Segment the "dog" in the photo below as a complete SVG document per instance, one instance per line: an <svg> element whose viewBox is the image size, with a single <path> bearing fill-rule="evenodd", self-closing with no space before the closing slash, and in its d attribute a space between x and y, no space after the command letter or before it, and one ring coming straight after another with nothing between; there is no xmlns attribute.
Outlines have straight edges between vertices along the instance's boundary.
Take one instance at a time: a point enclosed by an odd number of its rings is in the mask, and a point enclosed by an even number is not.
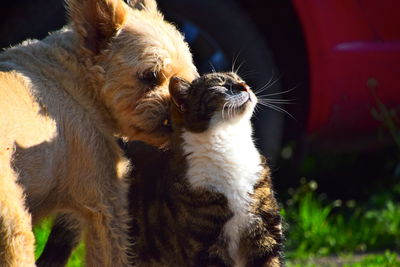
<svg viewBox="0 0 400 267"><path fill-rule="evenodd" d="M129 169L129 164L115 140L117 136L129 140L138 140L159 146L166 145L168 132L160 127L167 111L169 99L168 86L170 77L175 75L190 81L198 76L190 51L183 37L175 27L164 20L154 0L135 0L127 4L121 0L65 0L70 23L42 40L28 40L19 45L6 49L0 55L0 266L35 266L33 225L51 213L64 212L73 214L85 228L86 256L86 266L123 266L128 265L126 196L127 186L124 179Z"/></svg>

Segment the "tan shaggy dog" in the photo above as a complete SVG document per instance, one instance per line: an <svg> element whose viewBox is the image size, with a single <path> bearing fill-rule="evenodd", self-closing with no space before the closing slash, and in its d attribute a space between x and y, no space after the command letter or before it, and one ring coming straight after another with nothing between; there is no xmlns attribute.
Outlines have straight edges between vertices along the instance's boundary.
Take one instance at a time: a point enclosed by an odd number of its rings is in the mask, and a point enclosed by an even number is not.
<svg viewBox="0 0 400 267"><path fill-rule="evenodd" d="M126 212L126 186L123 181L128 165L115 141L116 136L145 141L157 145L164 145L166 134L160 128L167 107L169 78L176 75L188 80L194 79L197 75L188 46L174 26L164 21L153 0L131 1L130 7L121 0L66 0L71 24L51 34L42 41L32 40L6 50L0 54L0 266L34 266L34 238L31 227L35 222L54 212L72 212L86 225L86 265L91 266L125 266L127 262Z"/></svg>

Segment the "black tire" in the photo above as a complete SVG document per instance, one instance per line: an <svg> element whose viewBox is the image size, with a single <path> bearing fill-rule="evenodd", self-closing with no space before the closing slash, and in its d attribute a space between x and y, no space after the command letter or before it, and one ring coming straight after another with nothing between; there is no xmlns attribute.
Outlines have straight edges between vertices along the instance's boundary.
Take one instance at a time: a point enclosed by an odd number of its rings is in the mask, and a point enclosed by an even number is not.
<svg viewBox="0 0 400 267"><path fill-rule="evenodd" d="M212 49L220 49L228 60L228 63L214 68L218 71L231 70L233 61L236 57L236 66L243 63L239 73L254 89L260 88L269 81L278 79L278 72L271 53L265 41L251 20L235 2L228 0L190 0L159 0L159 6L162 12L166 15L166 19L175 23L185 34L185 23L189 22L197 26L202 32L204 40L188 40L194 56L195 63L201 73L208 72L212 70L207 61L207 54L212 53ZM276 161L279 153L283 134L284 120L283 114L268 108L263 108L254 115L255 137L258 146L263 154ZM276 93L281 91L279 80L267 89L265 93ZM203 44L208 41L208 47Z"/></svg>

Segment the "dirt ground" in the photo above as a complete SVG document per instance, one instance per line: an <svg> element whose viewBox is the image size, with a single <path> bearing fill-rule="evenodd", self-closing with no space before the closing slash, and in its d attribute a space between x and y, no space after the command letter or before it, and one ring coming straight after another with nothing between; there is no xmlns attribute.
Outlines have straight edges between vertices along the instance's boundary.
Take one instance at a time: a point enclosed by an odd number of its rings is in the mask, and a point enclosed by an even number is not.
<svg viewBox="0 0 400 267"><path fill-rule="evenodd" d="M315 265L319 267L340 267L344 265L345 264L349 264L358 262L362 261L365 257L373 255L381 254L383 253L362 253L364 254L359 253L361 254L341 255L337 255L315 258L313 258L305 260L291 260L289 266L294 265L298 265L302 266L309 265ZM398 259L400 262L400 254L398 254Z"/></svg>

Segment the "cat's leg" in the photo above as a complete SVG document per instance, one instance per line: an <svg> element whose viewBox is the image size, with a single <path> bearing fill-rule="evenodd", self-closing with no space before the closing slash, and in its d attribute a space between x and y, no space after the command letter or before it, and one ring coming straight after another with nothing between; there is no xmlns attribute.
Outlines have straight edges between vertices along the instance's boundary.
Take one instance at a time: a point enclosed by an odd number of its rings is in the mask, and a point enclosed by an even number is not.
<svg viewBox="0 0 400 267"><path fill-rule="evenodd" d="M281 215L275 211L269 212L262 212L260 218L257 219L243 236L241 242L241 250L246 262L246 267L279 267L284 266L283 253L283 243L282 224Z"/></svg>
<svg viewBox="0 0 400 267"><path fill-rule="evenodd" d="M81 234L81 228L80 221L76 219L74 215L70 213L62 213L57 216L53 224L52 229L43 251L36 263L38 267L56 267L65 266L71 254L73 249L77 246L80 240Z"/></svg>
<svg viewBox="0 0 400 267"><path fill-rule="evenodd" d="M17 183L18 177L12 169L10 165L10 155L5 155L0 153L0 267L17 267L35 266L34 251L34 237L31 224L31 216L25 207L24 195L23 188Z"/></svg>
<svg viewBox="0 0 400 267"><path fill-rule="evenodd" d="M282 219L279 206L274 196L270 175L268 167L265 167L263 173L261 173L259 181L254 187L253 200L251 212L254 216L252 221L248 228L244 232L241 237L240 244L240 253L245 258L246 266L251 267L263 266L267 267L279 267L284 266L283 253L283 242L284 238L282 228Z"/></svg>

